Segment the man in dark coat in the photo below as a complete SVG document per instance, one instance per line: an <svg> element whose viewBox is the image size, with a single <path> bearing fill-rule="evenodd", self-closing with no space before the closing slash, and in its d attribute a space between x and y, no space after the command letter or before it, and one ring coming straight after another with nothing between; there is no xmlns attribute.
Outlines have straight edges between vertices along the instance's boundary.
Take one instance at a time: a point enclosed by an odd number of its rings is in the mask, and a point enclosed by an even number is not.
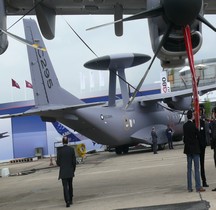
<svg viewBox="0 0 216 210"><path fill-rule="evenodd" d="M205 173L205 151L207 144L206 140L205 119L204 110L202 109L200 109L200 117L201 115L200 120L200 161L201 175L203 186L204 187L209 187L209 185L207 183Z"/></svg>
<svg viewBox="0 0 216 210"><path fill-rule="evenodd" d="M169 149L173 149L172 135L173 133L172 129L168 123L166 131L166 135L168 140Z"/></svg>
<svg viewBox="0 0 216 210"><path fill-rule="evenodd" d="M153 149L153 153L155 154L159 154L157 152L157 137L158 139L157 134L155 130L155 127L152 127L151 135L152 139L152 142L153 146L152 144Z"/></svg>
<svg viewBox="0 0 216 210"><path fill-rule="evenodd" d="M192 161L194 162L195 174L196 191L199 192L203 192L206 190L201 187L200 178L200 173L199 169L200 161L200 152L199 135L199 131L196 127L195 123L192 121L193 115L192 111L190 109L187 113L187 116L188 120L183 126L183 132L184 138L183 140L185 145L184 146L184 154L188 155L187 156L187 184L188 192L192 192L193 191L192 186Z"/></svg>
<svg viewBox="0 0 216 210"><path fill-rule="evenodd" d="M213 150L214 154L213 158L214 156L214 160L215 166L216 168L216 107L214 107L212 111L213 111L213 120L211 124L211 136L212 138L211 143L211 147ZM216 191L216 188L215 188L211 191Z"/></svg>
<svg viewBox="0 0 216 210"><path fill-rule="evenodd" d="M74 150L72 147L68 146L68 139L65 135L62 140L63 146L63 147L58 150L57 157L57 164L60 168L59 173L59 179L63 180L62 181L64 195L64 199L66 203L66 207L70 207L71 204L72 206L73 200L73 179L76 168L76 158Z"/></svg>

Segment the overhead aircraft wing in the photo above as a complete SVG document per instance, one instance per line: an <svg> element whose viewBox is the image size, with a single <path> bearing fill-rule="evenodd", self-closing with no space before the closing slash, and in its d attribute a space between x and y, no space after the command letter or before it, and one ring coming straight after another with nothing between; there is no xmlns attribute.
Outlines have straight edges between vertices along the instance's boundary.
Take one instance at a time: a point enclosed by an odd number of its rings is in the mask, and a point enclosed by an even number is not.
<svg viewBox="0 0 216 210"><path fill-rule="evenodd" d="M134 14L146 10L146 4L147 0L120 0L122 1L116 0L110 0L106 1L100 0L91 0L93 1L85 0L81 1L55 0L46 0L41 3L45 8L54 10L57 15L66 15L89 14L97 14L101 15L106 14L115 14L115 9L119 6L122 8L123 14ZM6 10L6 15L23 15L30 11L35 5L35 1L23 0L5 0ZM205 10L205 14L216 14L216 0L204 0ZM35 15L35 10L33 10L28 14Z"/></svg>
<svg viewBox="0 0 216 210"><path fill-rule="evenodd" d="M81 0L75 1L61 0L40 0L36 1L22 0L6 0L2 2L2 8L4 5L5 16L14 15L36 15L41 31L44 37L49 40L53 39L55 36L55 23L56 15L113 15L115 21L123 18L123 15L130 15L142 13L147 10L147 5L149 0L106 0ZM206 14L216 14L216 4L215 0L204 0L205 9L204 12ZM120 37L123 33L123 22L115 22L115 34Z"/></svg>
<svg viewBox="0 0 216 210"><path fill-rule="evenodd" d="M100 0L93 0L91 1L87 0L79 1L57 0L47 0L40 3L45 7L51 9L53 9L57 15L65 15L88 14L114 14L115 6L117 5L121 5L124 14L132 14L137 13L146 9L146 4L147 0L125 0L121 1L117 0L110 0L106 1ZM6 0L6 14L9 15L22 15L26 14L26 12L30 11L35 5L35 1L23 0ZM32 10L30 14L33 15L35 14L35 10Z"/></svg>

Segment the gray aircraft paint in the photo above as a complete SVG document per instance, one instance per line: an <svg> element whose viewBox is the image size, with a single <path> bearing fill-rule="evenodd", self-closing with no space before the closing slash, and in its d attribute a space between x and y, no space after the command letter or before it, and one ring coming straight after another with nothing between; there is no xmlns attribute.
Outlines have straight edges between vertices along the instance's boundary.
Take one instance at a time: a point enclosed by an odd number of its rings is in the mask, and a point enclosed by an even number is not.
<svg viewBox="0 0 216 210"><path fill-rule="evenodd" d="M97 103L86 104L62 88L59 83L52 65L47 52L44 52L28 47L27 46L35 100L35 107L23 113L7 116L6 117L33 115L39 115L44 121L52 121L56 120L60 122L91 139L98 143L118 148L124 146L124 148L141 143L152 144L150 135L152 126L156 127L156 131L158 134L158 144L165 144L167 140L164 135L167 124L170 124L175 132L175 135L182 135L182 124L179 123L181 115L179 113L171 111L168 106L170 105L174 108L182 109L186 110L190 108L192 91L190 89L163 94L158 94L140 97L136 98L129 108L126 110L122 99L115 100L114 106L110 106L106 103L101 104ZM45 47L35 21L30 19L24 21L24 26L26 33L26 38L30 41L36 42ZM199 91L203 94L211 90L215 90L215 84L207 86L199 87ZM120 60L122 55L118 54Z"/></svg>

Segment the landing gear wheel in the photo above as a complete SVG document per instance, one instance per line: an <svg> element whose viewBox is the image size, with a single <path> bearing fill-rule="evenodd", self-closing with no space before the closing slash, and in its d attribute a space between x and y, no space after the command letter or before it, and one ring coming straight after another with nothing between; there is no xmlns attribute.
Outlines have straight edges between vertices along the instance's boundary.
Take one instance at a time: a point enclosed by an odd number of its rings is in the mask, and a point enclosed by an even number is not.
<svg viewBox="0 0 216 210"><path fill-rule="evenodd" d="M122 148L121 147L117 147L116 146L115 151L117 155L121 155L122 153Z"/></svg>
<svg viewBox="0 0 216 210"><path fill-rule="evenodd" d="M121 155L123 152L123 154L127 154L129 150L129 147L127 146L118 146L120 147L116 147L115 150L115 151L117 155Z"/></svg>
<svg viewBox="0 0 216 210"><path fill-rule="evenodd" d="M158 150L164 150L165 148L165 144L162 144L158 145Z"/></svg>
<svg viewBox="0 0 216 210"><path fill-rule="evenodd" d="M128 154L129 148L128 146L125 146L122 148L123 154Z"/></svg>

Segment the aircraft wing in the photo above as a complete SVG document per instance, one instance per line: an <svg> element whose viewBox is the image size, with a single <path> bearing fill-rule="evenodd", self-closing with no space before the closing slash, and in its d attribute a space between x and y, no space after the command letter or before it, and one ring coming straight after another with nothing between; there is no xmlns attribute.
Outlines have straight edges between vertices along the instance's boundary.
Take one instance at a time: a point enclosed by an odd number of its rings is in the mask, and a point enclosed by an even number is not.
<svg viewBox="0 0 216 210"><path fill-rule="evenodd" d="M161 101L165 102L163 103L171 104L171 101L174 109L183 110L187 109L189 103L191 103L191 99L189 98L193 95L192 91L192 88L184 90L183 90L166 93L161 94L157 94L140 97L139 96L139 100L143 106L147 105L152 102ZM203 87L198 87L198 91L200 96L206 93L211 91L216 90L216 88L215 84L210 84L212 85L201 86ZM174 108L176 107L174 106L178 107L179 108ZM185 100L183 99L187 99L187 101ZM182 103L182 104L179 103L183 102ZM173 104L175 103L175 106Z"/></svg>
<svg viewBox="0 0 216 210"><path fill-rule="evenodd" d="M88 14L97 14L101 15L105 14L114 14L116 7L121 6L123 10L123 14L134 14L146 10L146 4L147 0L109 0L105 1L101 0L85 0L79 1L57 0L47 0L40 3L45 7L54 10L56 15L70 15L83 14L81 15ZM35 1L23 0L5 0L6 12L7 15L24 15L32 9L35 5ZM216 14L216 0L204 0L205 10L205 14ZM35 10L34 9L28 14L35 15Z"/></svg>

